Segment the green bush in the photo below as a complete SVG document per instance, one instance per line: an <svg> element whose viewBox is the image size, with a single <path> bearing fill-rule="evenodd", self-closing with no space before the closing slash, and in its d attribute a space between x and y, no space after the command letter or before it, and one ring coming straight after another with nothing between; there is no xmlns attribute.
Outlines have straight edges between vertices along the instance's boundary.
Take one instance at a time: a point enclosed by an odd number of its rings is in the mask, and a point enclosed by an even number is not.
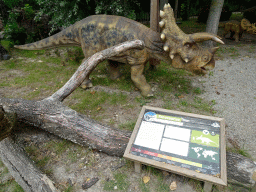
<svg viewBox="0 0 256 192"><path fill-rule="evenodd" d="M38 21L34 21L34 18L36 14L36 12L33 8L33 7L28 4L25 4L25 6L19 9L12 9L12 11L9 11L9 16L8 21L5 27L5 38L10 41L11 41L15 44L22 44L34 42L44 38L47 37L50 30L50 26L49 28L47 22L43 23L40 19Z"/></svg>
<svg viewBox="0 0 256 192"><path fill-rule="evenodd" d="M10 41L11 41L15 44L24 44L25 42L26 36L27 38L26 32L24 28L19 26L17 22L18 16L19 18L19 13L15 12L10 12L8 22L5 27L5 38Z"/></svg>

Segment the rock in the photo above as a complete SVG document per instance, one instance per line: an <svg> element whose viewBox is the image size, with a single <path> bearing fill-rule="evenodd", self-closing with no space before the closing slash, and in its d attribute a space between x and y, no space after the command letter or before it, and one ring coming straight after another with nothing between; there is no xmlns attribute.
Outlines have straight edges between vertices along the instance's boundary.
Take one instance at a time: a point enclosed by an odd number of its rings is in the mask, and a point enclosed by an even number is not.
<svg viewBox="0 0 256 192"><path fill-rule="evenodd" d="M177 189L177 186L176 181L173 181L170 186L170 190L173 191Z"/></svg>
<svg viewBox="0 0 256 192"><path fill-rule="evenodd" d="M148 183L150 179L150 177L148 176L144 176L143 179L144 184Z"/></svg>
<svg viewBox="0 0 256 192"><path fill-rule="evenodd" d="M3 60L8 60L12 57L8 54L4 54L6 55L3 55Z"/></svg>
<svg viewBox="0 0 256 192"><path fill-rule="evenodd" d="M82 187L84 190L89 188L99 181L99 178L97 177L95 177L91 179L82 185Z"/></svg>

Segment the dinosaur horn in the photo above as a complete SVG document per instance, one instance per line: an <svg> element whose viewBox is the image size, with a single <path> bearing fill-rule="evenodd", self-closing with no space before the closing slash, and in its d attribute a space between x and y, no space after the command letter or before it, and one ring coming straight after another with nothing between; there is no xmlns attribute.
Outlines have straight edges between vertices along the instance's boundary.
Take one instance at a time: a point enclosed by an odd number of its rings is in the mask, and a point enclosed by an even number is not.
<svg viewBox="0 0 256 192"><path fill-rule="evenodd" d="M212 40L218 43L224 44L224 43L221 39L221 38L216 35L209 33L205 32L201 32L199 33L195 33L190 35L190 38L196 42L200 42L210 40Z"/></svg>
<svg viewBox="0 0 256 192"><path fill-rule="evenodd" d="M220 48L218 47L214 47L210 49L211 53L214 54L215 54L215 52Z"/></svg>

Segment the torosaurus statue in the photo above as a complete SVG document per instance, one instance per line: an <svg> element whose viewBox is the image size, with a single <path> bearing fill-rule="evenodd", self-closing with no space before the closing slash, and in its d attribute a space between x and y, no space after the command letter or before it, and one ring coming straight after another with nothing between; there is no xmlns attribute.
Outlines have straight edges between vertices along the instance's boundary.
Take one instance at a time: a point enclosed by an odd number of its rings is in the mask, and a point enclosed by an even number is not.
<svg viewBox="0 0 256 192"><path fill-rule="evenodd" d="M214 54L218 48L202 48L196 43L208 40L212 40L219 43L224 44L218 36L205 32L190 34L185 34L177 25L174 18L173 10L169 4L165 4L163 11L160 11L161 20L159 24L161 29L161 33L156 32L142 24L133 20L121 16L105 15L94 15L77 22L69 27L54 35L39 41L33 43L22 45L15 45L14 48L29 50L37 50L63 46L81 46L85 59L100 51L126 41L135 40L141 40L145 43L145 48L141 50L135 49L127 51L119 55L109 58L109 71L112 78L114 79L120 76L119 66L118 62L123 63L128 63L131 67L131 78L136 87L140 90L142 95L146 97L153 95L150 86L147 82L143 73L145 65L149 59L153 58L158 59L176 68L184 69L192 72L196 74L204 74L215 67ZM82 85L83 88L88 87L92 87L92 83L88 75Z"/></svg>

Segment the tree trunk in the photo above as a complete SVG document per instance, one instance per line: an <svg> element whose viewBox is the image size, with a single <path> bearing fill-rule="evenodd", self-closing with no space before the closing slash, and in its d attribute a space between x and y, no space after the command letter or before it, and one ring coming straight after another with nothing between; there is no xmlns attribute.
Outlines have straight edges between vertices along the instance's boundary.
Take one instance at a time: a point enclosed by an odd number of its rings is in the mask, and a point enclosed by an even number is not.
<svg viewBox="0 0 256 192"><path fill-rule="evenodd" d="M228 181L237 184L241 184L248 187L252 187L253 184L255 184L256 176L256 164L251 160L250 159L243 156L242 155L229 152L228 151L226 156L227 162L227 173Z"/></svg>
<svg viewBox="0 0 256 192"><path fill-rule="evenodd" d="M4 109L7 105L12 111L15 111L17 115L17 121L26 123L42 129L60 137L66 139L83 146L88 146L113 156L121 156L126 147L128 141L130 137L130 132L122 131L102 125L88 118L84 115L80 114L66 106L65 106L59 101L47 99L40 101L32 101L17 99L6 99L0 98L0 105L4 106Z"/></svg>
<svg viewBox="0 0 256 192"><path fill-rule="evenodd" d="M219 23L220 18L223 5L224 1L225 0L212 0L212 1L206 26L206 32L215 34L216 35L217 35ZM212 41L206 41L205 40L204 45L208 47L212 47L214 46Z"/></svg>
<svg viewBox="0 0 256 192"><path fill-rule="evenodd" d="M54 186L51 180L37 168L31 160L22 149L10 138L7 138L0 142L0 157L3 162L8 169L11 174L15 179L16 182L27 192L58 192L58 191Z"/></svg>
<svg viewBox="0 0 256 192"><path fill-rule="evenodd" d="M175 7L174 14L176 22L177 22L177 18L178 8L178 0L175 0Z"/></svg>
<svg viewBox="0 0 256 192"><path fill-rule="evenodd" d="M159 0L151 0L150 17L150 28L155 31L158 32L159 32L159 10L160 12L159 7ZM160 64L160 61L156 59L150 59L150 61L149 61L151 69L155 69L156 67L156 65Z"/></svg>

